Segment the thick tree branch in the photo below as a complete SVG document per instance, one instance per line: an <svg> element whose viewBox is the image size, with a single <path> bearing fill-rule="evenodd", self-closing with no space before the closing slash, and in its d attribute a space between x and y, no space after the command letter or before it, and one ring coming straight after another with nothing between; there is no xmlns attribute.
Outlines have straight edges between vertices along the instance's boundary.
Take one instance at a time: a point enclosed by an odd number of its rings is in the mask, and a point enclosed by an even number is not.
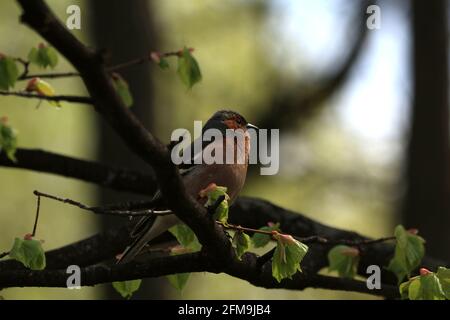
<svg viewBox="0 0 450 320"><path fill-rule="evenodd" d="M126 191L148 195L150 197L157 189L155 178L153 174L143 174L133 170L109 166L90 161L78 159L54 153L36 149L27 149L19 148L16 152L17 163L7 158L6 153L0 152L0 166L27 169L41 172L54 174L77 179L121 191Z"/></svg>
<svg viewBox="0 0 450 320"><path fill-rule="evenodd" d="M308 275L304 273L297 273L292 280L283 280L280 284L273 278L269 266L260 273L255 270L255 264L249 260L255 261L254 254L245 254L244 259L246 268L230 268L225 265L219 267L212 263L211 259L202 252L196 253L154 258L144 263L135 263L122 265L112 264L103 264L84 267L81 271L81 286L87 286L111 282L162 276L176 273L191 272L199 272L226 273L250 282L256 286L267 288L283 288L297 290L302 290L309 287L361 292L379 295L389 298L399 297L397 287L390 285L384 285L381 290L369 290L363 281L344 279L318 275ZM67 276L66 269L59 269L36 271L21 269L5 270L0 273L0 288L15 287L67 287Z"/></svg>
<svg viewBox="0 0 450 320"><path fill-rule="evenodd" d="M249 253L245 254L242 264L221 265L213 264L212 259L196 260L198 264L192 265L187 269L183 267L173 270L171 262L167 260L159 260L156 264L152 259L144 263L140 270L139 277L152 276L158 276L176 272L224 272L236 277L246 280L255 285L270 288L303 289L309 287L356 291L379 295L392 298L397 296L396 280L394 276L387 272L382 272L382 291L369 290L363 281L348 281L343 279L316 275L317 271L327 266L327 252L334 245L332 240L329 245L322 243L311 243L309 252L301 264L304 273L296 275L292 280L285 280L278 284L272 277L269 263L265 263L262 269L257 256ZM242 197L238 199L230 212L230 222L258 228L265 225L269 222L280 222L282 231L301 237L320 235L328 239L337 241L344 239L365 243L368 238L351 231L333 228L319 223L300 214L282 208L263 200ZM58 249L50 251L46 254L48 264L47 268L49 273L41 275L40 280L30 280L19 285L33 286L38 285L46 286L45 279L52 278L53 273L48 270L64 269L71 264L86 266L113 259L117 253L121 252L129 240L129 231L124 227L118 230L112 230L105 234L100 234L74 244ZM363 276L368 276L365 272L368 265L376 264L381 267L386 266L393 253L393 245L388 243L373 243L363 247L359 272ZM0 287L16 286L9 277L32 273L21 267L19 263L10 260L0 262L0 275L4 275L4 282L0 281ZM129 279L137 276L134 272L120 271L105 271L97 281L111 281ZM421 265L431 270L436 270L438 266L449 265L444 262L425 257ZM167 262L169 265L167 269L157 271L154 266ZM158 239L158 243L168 241L172 239L166 235ZM61 279L49 283L60 286L65 286Z"/></svg>

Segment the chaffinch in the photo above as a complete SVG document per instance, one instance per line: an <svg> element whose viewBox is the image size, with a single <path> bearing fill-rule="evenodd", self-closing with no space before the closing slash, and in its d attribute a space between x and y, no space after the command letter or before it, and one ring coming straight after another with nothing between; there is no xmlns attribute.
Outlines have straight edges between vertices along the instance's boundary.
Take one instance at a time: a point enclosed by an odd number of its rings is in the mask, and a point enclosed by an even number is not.
<svg viewBox="0 0 450 320"><path fill-rule="evenodd" d="M194 143L187 149L190 154L190 163L183 163L178 166L186 189L190 195L203 205L206 200L200 196L201 191L209 187L213 184L226 187L230 205L235 200L245 183L250 149L250 135L247 128L257 128L247 122L243 116L236 112L228 110L220 110L211 117L202 128L202 135L209 129L217 129L221 134L222 138L211 141L203 140L199 154L194 154ZM145 216L136 224L131 234L133 241L125 250L119 259L117 263L126 263L132 261L150 241L181 221L174 214L160 216ZM213 154L219 150L223 150L223 154L215 154L215 159L222 157L223 162L207 164L203 161L199 164L195 164L195 158ZM234 157L230 163L226 161L227 150L233 150ZM157 203L161 198L161 193L157 191L151 203ZM242 140L236 139L230 132L243 135Z"/></svg>

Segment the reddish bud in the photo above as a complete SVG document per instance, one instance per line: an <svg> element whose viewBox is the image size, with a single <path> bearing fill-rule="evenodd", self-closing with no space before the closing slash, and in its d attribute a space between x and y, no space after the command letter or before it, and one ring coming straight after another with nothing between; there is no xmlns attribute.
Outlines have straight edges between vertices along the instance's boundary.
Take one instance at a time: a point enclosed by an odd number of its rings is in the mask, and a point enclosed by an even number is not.
<svg viewBox="0 0 450 320"><path fill-rule="evenodd" d="M199 194L200 198L202 198L207 197L209 192L212 191L217 188L217 185L214 183L210 183L207 187L201 190L200 190Z"/></svg>
<svg viewBox="0 0 450 320"><path fill-rule="evenodd" d="M411 234L416 235L418 234L419 230L415 228L411 228L406 231Z"/></svg>
<svg viewBox="0 0 450 320"><path fill-rule="evenodd" d="M161 53L157 52L151 52L150 55L150 59L156 63L158 63L159 64L161 60Z"/></svg>
<svg viewBox="0 0 450 320"><path fill-rule="evenodd" d="M39 80L39 78L35 77L37 78L32 78L30 81L29 80L25 89L27 92L31 92L36 90L36 85Z"/></svg>
<svg viewBox="0 0 450 320"><path fill-rule="evenodd" d="M0 117L0 123L5 124L8 122L8 117L6 116L2 116L4 117Z"/></svg>
<svg viewBox="0 0 450 320"><path fill-rule="evenodd" d="M2 53L0 53L0 59L2 59L6 57L7 56Z"/></svg>
<svg viewBox="0 0 450 320"><path fill-rule="evenodd" d="M33 237L32 234L28 233L26 235L25 233L24 240L32 240Z"/></svg>
<svg viewBox="0 0 450 320"><path fill-rule="evenodd" d="M41 49L45 48L47 46L43 43L39 43L38 48Z"/></svg>
<svg viewBox="0 0 450 320"><path fill-rule="evenodd" d="M276 239L284 244L290 245L291 244L295 244L296 242L296 240L290 235L286 234L282 234L276 231L272 231L272 233L275 239Z"/></svg>
<svg viewBox="0 0 450 320"><path fill-rule="evenodd" d="M422 276L427 275L432 273L432 272L425 268L420 268L420 275Z"/></svg>
<svg viewBox="0 0 450 320"><path fill-rule="evenodd" d="M178 56L181 57L182 57L184 49L180 49L177 53ZM191 54L194 50L194 48L188 48L188 50Z"/></svg>
<svg viewBox="0 0 450 320"><path fill-rule="evenodd" d="M360 255L359 249L355 247L352 247L342 251L342 254L347 256L356 257Z"/></svg>

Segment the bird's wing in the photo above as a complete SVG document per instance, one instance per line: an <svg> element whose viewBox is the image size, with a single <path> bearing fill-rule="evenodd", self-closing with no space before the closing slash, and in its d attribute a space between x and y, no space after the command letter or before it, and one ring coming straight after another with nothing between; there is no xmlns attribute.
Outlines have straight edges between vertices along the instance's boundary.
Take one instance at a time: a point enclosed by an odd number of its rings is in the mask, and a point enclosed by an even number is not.
<svg viewBox="0 0 450 320"><path fill-rule="evenodd" d="M173 226L179 223L179 219L175 215L171 215L159 216L158 217L150 216L145 217L146 219L137 223L140 225L140 230L136 235L135 233L135 238L131 245L127 247L117 262L119 264L123 263L127 263L133 260L141 251L145 247L147 243L163 233Z"/></svg>

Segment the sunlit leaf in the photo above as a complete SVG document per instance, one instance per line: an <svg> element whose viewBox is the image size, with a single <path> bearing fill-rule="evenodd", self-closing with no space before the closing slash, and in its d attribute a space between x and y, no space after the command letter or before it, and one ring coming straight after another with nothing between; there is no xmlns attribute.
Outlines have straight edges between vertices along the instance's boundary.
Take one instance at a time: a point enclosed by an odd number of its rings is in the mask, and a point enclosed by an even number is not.
<svg viewBox="0 0 450 320"><path fill-rule="evenodd" d="M359 261L359 253L358 249L344 245L337 245L330 250L328 254L329 271L337 271L340 277L349 278L354 278L357 272L358 265Z"/></svg>
<svg viewBox="0 0 450 320"><path fill-rule="evenodd" d="M53 69L57 65L58 61L58 55L56 50L52 47L44 44L40 44L37 48L32 48L28 54L28 58L29 62L38 66L42 68L46 68L49 67Z"/></svg>
<svg viewBox="0 0 450 320"><path fill-rule="evenodd" d="M218 186L214 184L210 184L208 187L200 191L199 195L203 198L203 197L207 197L207 202L205 203L205 207L209 207L215 205L219 198L224 197L224 199L218 206L215 211L214 219L221 222L226 223L228 219L229 206L228 202L229 198L226 187Z"/></svg>
<svg viewBox="0 0 450 320"><path fill-rule="evenodd" d="M9 254L11 258L20 262L26 267L33 270L41 270L45 269L46 263L45 253L43 249L40 241L31 239L27 239L15 238L14 244Z"/></svg>
<svg viewBox="0 0 450 320"><path fill-rule="evenodd" d="M254 247L257 248L263 247L267 245L270 241L272 237L269 235L258 233L254 233L254 234L251 239ZM279 229L280 224L279 223L273 224L266 226L260 228L259 230L270 232L275 231L280 231L280 227Z"/></svg>
<svg viewBox="0 0 450 320"><path fill-rule="evenodd" d="M283 279L288 278L290 279L297 271L301 271L300 263L308 251L308 247L304 244L296 240L289 235L279 234L279 233L274 235L275 239L277 240L277 244L272 261L272 274L275 279L279 282Z"/></svg>
<svg viewBox="0 0 450 320"><path fill-rule="evenodd" d="M199 65L195 58L192 55L189 49L185 47L182 52L178 59L178 67L177 71L182 81L186 86L189 89L198 82L201 81L202 77Z"/></svg>
<svg viewBox="0 0 450 320"><path fill-rule="evenodd" d="M411 272L418 267L425 253L424 243L425 243L424 239L416 235L405 230L403 226L398 225L395 230L396 244L395 253L389 264L388 269L396 275L399 283L407 276L410 276Z"/></svg>
<svg viewBox="0 0 450 320"><path fill-rule="evenodd" d="M245 233L240 231L236 231L234 235L232 240L232 244L235 249L238 259L241 259L242 255L249 249L250 245L250 237Z"/></svg>
<svg viewBox="0 0 450 320"><path fill-rule="evenodd" d="M132 297L133 293L137 291L139 288L141 284L141 279L137 279L135 280L124 281L118 282L113 282L112 285L117 292L124 298L126 299L130 299Z"/></svg>
<svg viewBox="0 0 450 320"><path fill-rule="evenodd" d="M13 58L5 56L0 54L0 89L4 90L8 90L14 86L19 75L18 66L17 68L16 62Z"/></svg>
<svg viewBox="0 0 450 320"><path fill-rule="evenodd" d="M201 245L198 240L195 234L187 225L183 223L180 223L170 228L169 231L177 240L183 247L187 248L193 252L198 251L201 249Z"/></svg>
<svg viewBox="0 0 450 320"><path fill-rule="evenodd" d="M133 98L129 89L128 83L118 74L114 73L112 76L114 86L116 90L116 91L121 98L123 102L127 107L131 107L133 104Z"/></svg>
<svg viewBox="0 0 450 320"><path fill-rule="evenodd" d="M5 152L6 156L12 161L15 162L17 161L15 155L17 147L17 134L15 130L7 124L6 118L1 118L0 121L0 152Z"/></svg>
<svg viewBox="0 0 450 320"><path fill-rule="evenodd" d="M171 285L176 289L180 291L182 291L186 285L188 280L189 280L190 274L191 273L181 273L177 274L169 275L166 276Z"/></svg>
<svg viewBox="0 0 450 320"><path fill-rule="evenodd" d="M442 289L447 299L450 299L450 269L442 267L439 267L437 272L436 274L439 280L442 287Z"/></svg>

